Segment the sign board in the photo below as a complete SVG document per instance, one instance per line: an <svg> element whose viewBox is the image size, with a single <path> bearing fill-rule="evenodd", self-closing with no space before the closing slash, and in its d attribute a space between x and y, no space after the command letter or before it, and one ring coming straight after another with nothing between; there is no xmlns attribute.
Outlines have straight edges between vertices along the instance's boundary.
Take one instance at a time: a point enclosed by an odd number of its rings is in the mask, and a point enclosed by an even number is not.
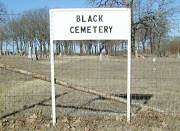
<svg viewBox="0 0 180 131"><path fill-rule="evenodd" d="M50 12L50 44L51 48L50 53L51 51L51 83L52 105L52 117L53 125L55 125L56 121L56 113L55 92L54 69L54 48L53 41L56 40L127 40L128 42L128 48L127 75L127 121L130 122L130 96L131 74L131 12L129 8L90 8L88 9L51 9Z"/></svg>
<svg viewBox="0 0 180 131"><path fill-rule="evenodd" d="M87 9L51 9L50 12L50 29L54 31L50 33L53 40L125 40L129 39L130 35L131 27L131 18L130 13L131 15L130 9L126 8L91 8Z"/></svg>

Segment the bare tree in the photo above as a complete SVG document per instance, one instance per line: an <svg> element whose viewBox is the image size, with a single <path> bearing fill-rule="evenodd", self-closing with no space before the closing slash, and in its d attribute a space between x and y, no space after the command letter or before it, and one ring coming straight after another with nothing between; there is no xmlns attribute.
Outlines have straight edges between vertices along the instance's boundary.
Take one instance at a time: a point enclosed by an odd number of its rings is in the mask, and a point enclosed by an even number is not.
<svg viewBox="0 0 180 131"><path fill-rule="evenodd" d="M5 26L6 25L1 25L0 28L0 55L3 55L4 54L3 49L3 44L6 39Z"/></svg>
<svg viewBox="0 0 180 131"><path fill-rule="evenodd" d="M2 5L4 4L0 2L0 55L4 54L3 53L3 43L5 39L5 28L3 27L5 27L4 23L6 22L7 18L6 13L7 15L7 11L4 5Z"/></svg>
<svg viewBox="0 0 180 131"><path fill-rule="evenodd" d="M47 53L49 49L49 19L48 10L44 8L43 9L31 10L30 10L23 12L21 16L15 18L10 20L7 25L9 26L8 30L11 40L11 41L15 42L17 53L22 52L27 52L28 47L31 51L30 52L29 51L31 59L34 51L36 58L37 61L38 59L38 54L40 54L40 58L41 57L48 54Z"/></svg>
<svg viewBox="0 0 180 131"><path fill-rule="evenodd" d="M7 20L7 12L6 8L2 2L0 2L0 23L5 23Z"/></svg>
<svg viewBox="0 0 180 131"><path fill-rule="evenodd" d="M141 33L141 42L143 45L144 52L145 50L146 44L146 40L150 41L151 50L151 54L156 48L160 48L160 44L159 44L162 37L167 33L169 25L168 24L168 17L173 14L174 8L170 5L171 1L169 0L158 0L160 1L154 0L106 0L89 0L89 2L93 5L91 6L102 7L117 7L121 8L122 7L127 7L131 8L131 28L132 26L131 32L132 48L132 52L135 53L135 44L137 41L137 34L139 37ZM158 42L155 41L159 40L158 41Z"/></svg>

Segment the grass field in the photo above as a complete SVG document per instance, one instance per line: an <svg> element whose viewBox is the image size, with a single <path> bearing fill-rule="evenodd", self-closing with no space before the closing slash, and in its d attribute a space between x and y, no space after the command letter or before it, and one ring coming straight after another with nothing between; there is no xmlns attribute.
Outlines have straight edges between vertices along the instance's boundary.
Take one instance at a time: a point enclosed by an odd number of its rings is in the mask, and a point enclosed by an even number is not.
<svg viewBox="0 0 180 131"><path fill-rule="evenodd" d="M99 97L65 88L66 87L56 86L56 98L58 123L56 129L69 130L106 130L145 130L180 130L180 59L172 58L156 58L156 62L153 62L151 57L143 59L132 59L132 86L131 90L132 94L132 100L140 103L144 103L149 106L163 110L165 114L154 112L150 110L141 111L137 112L137 107L132 107L132 112L133 118L131 124L126 123L126 105L108 100ZM52 128L49 124L51 120L51 96L50 83L32 78L32 77L0 69L0 109L1 125L0 129L11 129L12 124L16 129L41 129ZM105 93L121 97L126 94L127 64L127 59L124 57L111 57L100 62L98 56L64 56L62 57L56 57L55 64L55 76L58 80L62 80L74 84ZM0 58L0 63L21 69L45 75L50 78L50 64L48 59L42 59L38 61L33 61L24 57L12 56L4 56ZM34 123L29 125L28 123ZM13 120L14 125L12 123Z"/></svg>

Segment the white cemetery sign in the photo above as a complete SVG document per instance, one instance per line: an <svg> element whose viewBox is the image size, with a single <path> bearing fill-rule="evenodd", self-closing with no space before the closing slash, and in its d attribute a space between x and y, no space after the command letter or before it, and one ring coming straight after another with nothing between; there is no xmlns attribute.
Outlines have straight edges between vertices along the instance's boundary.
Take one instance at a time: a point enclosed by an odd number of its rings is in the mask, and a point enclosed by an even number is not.
<svg viewBox="0 0 180 131"><path fill-rule="evenodd" d="M128 57L127 84L127 120L130 121L130 96L131 64L131 10L128 8L90 8L86 9L50 9L50 34L51 56L51 77L52 99L52 113L53 125L55 125L56 121L55 98L55 93L54 72L54 52L53 41L56 40L127 40L128 42Z"/></svg>

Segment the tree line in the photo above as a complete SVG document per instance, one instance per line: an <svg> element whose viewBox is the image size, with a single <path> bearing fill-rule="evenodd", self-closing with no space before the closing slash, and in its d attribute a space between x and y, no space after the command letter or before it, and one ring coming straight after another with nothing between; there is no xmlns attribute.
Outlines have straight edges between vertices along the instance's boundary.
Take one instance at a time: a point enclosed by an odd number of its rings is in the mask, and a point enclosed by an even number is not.
<svg viewBox="0 0 180 131"><path fill-rule="evenodd" d="M171 27L170 23L171 19L170 19L176 11L178 9L176 9L172 0L89 0L92 5L98 7L111 7L109 8L115 7L119 8L123 7L127 7L131 8L131 20L132 26L131 24L132 30L131 28L132 37L131 35L132 43L132 52L136 53L135 52L135 50L139 47L141 47L143 53L145 53L147 49L151 54L154 54L161 55L161 52L165 45L164 44L164 38L167 38L167 35Z"/></svg>
<svg viewBox="0 0 180 131"><path fill-rule="evenodd" d="M38 52L40 57L43 57L41 56L46 55L49 49L49 22L48 9L43 8L43 9L32 10L26 11L21 14L11 18L0 26L1 34L0 33L1 49L4 47L5 48L7 48L9 45L12 51L13 49L13 53L20 54L22 55L25 54L29 53L27 49L31 49L31 54L34 54L32 53L35 49L35 52ZM2 50L1 50L1 54L3 54Z"/></svg>
<svg viewBox="0 0 180 131"><path fill-rule="evenodd" d="M135 54L136 51L143 53L155 54L160 55L165 54L164 51L166 51L166 47L170 48L163 39L166 38L170 28L170 17L175 11L169 0L119 0L88 0L90 4L94 7L116 7L120 8L123 7L127 7L131 8L131 17L132 37L131 35L132 43L132 52ZM32 10L25 11L21 14L12 16L7 13L6 9L0 4L0 22L1 20L0 29L0 53L1 55L10 53L24 55L28 55L30 52L31 56L35 53L37 59L49 55L50 46L49 29L49 12L47 8L36 9ZM104 41L55 41L55 52L57 55L61 54L70 55L74 54L87 55L98 55L103 48L107 51L109 55L117 55L126 52L127 48L127 41L112 41L106 40ZM8 15L1 15L2 14L6 14ZM7 50L10 49L11 51Z"/></svg>

